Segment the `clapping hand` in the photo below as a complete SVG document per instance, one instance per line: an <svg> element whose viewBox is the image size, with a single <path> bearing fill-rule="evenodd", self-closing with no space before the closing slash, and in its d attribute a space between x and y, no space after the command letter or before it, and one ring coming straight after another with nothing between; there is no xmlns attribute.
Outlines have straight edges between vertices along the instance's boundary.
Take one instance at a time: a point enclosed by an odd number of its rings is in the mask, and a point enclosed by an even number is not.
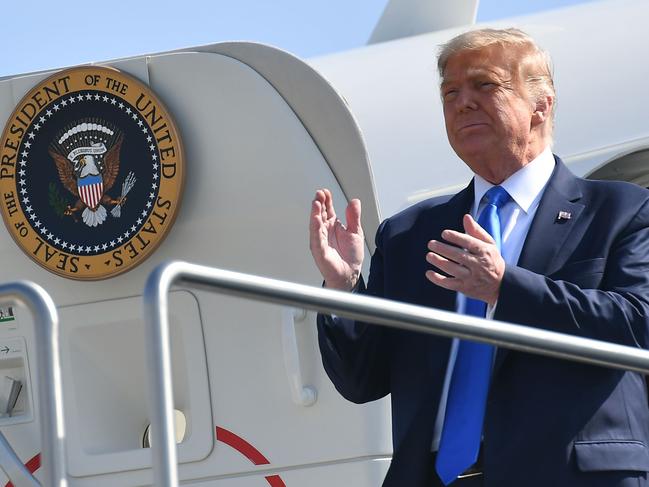
<svg viewBox="0 0 649 487"><path fill-rule="evenodd" d="M505 263L498 250L493 239L468 213L463 220L465 233L445 229L442 233L442 237L446 242L431 240L428 244L429 251L426 256L426 261L445 272L448 277L432 270L426 271L426 277L435 284L447 289L460 292L470 297L481 300L493 306L497 302L505 269Z"/></svg>
<svg viewBox="0 0 649 487"><path fill-rule="evenodd" d="M312 205L310 219L310 249L316 264L324 279L326 287L341 290L350 290L354 288L360 276L364 253L364 238L361 223L361 204L359 199L352 199L346 209L346 226L336 217L331 192L327 189L317 190Z"/></svg>

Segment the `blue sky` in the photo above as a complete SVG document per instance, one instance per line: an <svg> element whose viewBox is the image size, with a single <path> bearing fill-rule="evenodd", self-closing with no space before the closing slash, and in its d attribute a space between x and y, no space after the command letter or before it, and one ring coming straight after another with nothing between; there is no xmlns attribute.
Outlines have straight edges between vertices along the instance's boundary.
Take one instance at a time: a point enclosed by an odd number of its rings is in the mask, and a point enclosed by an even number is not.
<svg viewBox="0 0 649 487"><path fill-rule="evenodd" d="M365 45L388 0L183 0L142 0L97 2L76 0L56 3L33 0L3 2L2 11L3 22L0 31L1 59L0 76L33 71L229 40L251 40L271 44L305 58L344 50ZM478 21L486 21L584 2L589 0L483 0L479 6Z"/></svg>

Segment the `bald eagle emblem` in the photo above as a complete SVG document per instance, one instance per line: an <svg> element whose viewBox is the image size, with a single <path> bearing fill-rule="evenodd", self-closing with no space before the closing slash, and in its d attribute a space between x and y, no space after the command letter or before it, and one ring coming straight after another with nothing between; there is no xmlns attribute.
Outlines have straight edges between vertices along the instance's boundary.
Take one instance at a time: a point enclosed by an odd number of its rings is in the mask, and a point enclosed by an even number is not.
<svg viewBox="0 0 649 487"><path fill-rule="evenodd" d="M121 209L126 201L126 195L136 183L135 175L131 171L125 178L122 187L122 192L118 198L112 198L108 193L116 182L120 167L120 151L124 138L120 131L103 120L97 119L89 119L76 122L64 129L50 145L48 152L55 162L59 178L62 184L77 200L74 205L67 205L63 213L77 221L79 212L84 223L91 228L100 225L109 217L105 206L112 205L111 215L115 218L121 217Z"/></svg>

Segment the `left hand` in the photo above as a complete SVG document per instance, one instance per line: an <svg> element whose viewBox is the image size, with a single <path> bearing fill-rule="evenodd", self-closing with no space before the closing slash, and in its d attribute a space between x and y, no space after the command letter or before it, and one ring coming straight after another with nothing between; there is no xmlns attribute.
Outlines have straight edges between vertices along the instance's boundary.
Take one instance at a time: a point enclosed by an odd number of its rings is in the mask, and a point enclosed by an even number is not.
<svg viewBox="0 0 649 487"><path fill-rule="evenodd" d="M470 215L466 214L463 218L463 223L466 234L447 229L442 232L442 237L447 243L434 240L429 241L428 247L431 252L426 253L426 260L431 264L450 276L446 276L431 270L427 271L425 275L431 282L444 288L462 293L469 297L483 301L492 306L498 301L500 287L505 269L505 262L498 250L493 239Z"/></svg>

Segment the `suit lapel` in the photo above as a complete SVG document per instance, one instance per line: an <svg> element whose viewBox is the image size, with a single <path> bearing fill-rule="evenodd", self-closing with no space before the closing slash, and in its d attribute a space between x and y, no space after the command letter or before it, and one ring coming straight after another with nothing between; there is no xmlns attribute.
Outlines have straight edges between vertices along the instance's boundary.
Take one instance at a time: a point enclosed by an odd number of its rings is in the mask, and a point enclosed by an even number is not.
<svg viewBox="0 0 649 487"><path fill-rule="evenodd" d="M465 213L470 212L474 197L473 179L466 188L455 195L445 204L431 208L426 217L424 227L427 230L426 239L441 238L440 233L446 229L454 230L460 232L464 232L462 220ZM456 311L456 292L445 289L426 281L423 291L426 297L424 301L437 308L452 311Z"/></svg>
<svg viewBox="0 0 649 487"><path fill-rule="evenodd" d="M555 156L556 166L546 188L528 233L517 265L536 273L548 276L558 269L563 261L562 256L569 255L577 241L569 241L568 237L576 227L585 206L579 202L583 195L577 183L578 179L566 168L561 159ZM495 374L502 364L508 350L499 347L493 369ZM496 308L495 319L498 319L498 312ZM563 217L559 218L560 212L564 212Z"/></svg>
<svg viewBox="0 0 649 487"><path fill-rule="evenodd" d="M576 177L572 175L558 157L554 172L549 181L542 199L529 231L517 265L540 274L549 275L555 270L554 265L561 250L567 250L566 243L567 238L576 226L584 207L579 201L582 196ZM564 212L563 218L559 218L560 212ZM569 214L568 218L564 217Z"/></svg>

